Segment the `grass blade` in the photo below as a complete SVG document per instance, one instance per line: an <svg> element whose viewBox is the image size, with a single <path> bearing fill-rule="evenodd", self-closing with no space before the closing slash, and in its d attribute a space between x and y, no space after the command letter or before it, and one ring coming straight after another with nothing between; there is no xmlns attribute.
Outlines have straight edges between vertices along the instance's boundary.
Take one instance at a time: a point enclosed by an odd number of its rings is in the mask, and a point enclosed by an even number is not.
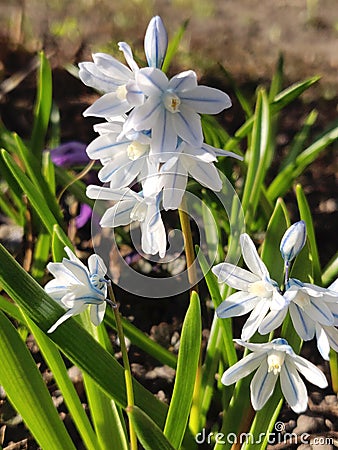
<svg viewBox="0 0 338 450"><path fill-rule="evenodd" d="M189 21L190 20L185 20L178 30L173 38L169 42L165 58L162 66L162 70L163 72L167 72L169 68L171 61L176 53L182 38L187 28Z"/></svg>
<svg viewBox="0 0 338 450"><path fill-rule="evenodd" d="M200 351L201 341L201 322L200 301L197 293L194 290L191 295L190 304L183 323L177 366L175 383L164 430L164 434L168 439L174 448L179 448L182 442L185 433L192 401Z"/></svg>
<svg viewBox="0 0 338 450"><path fill-rule="evenodd" d="M43 379L37 368L35 363L25 344L14 327L4 314L0 311L0 353L2 356L2 361L0 365L0 383L4 388L11 402L15 408L20 414L34 437L42 448L53 450L58 450L61 448L65 450L75 450L75 447L58 415Z"/></svg>

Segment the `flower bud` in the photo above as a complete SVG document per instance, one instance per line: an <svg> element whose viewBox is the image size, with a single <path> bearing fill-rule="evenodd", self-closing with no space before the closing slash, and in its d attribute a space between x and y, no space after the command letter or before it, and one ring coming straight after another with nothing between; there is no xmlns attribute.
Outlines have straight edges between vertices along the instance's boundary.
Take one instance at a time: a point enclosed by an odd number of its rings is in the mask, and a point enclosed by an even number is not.
<svg viewBox="0 0 338 450"><path fill-rule="evenodd" d="M160 68L162 67L163 61L167 50L168 40L167 33L164 26L163 22L159 16L154 16L151 20L146 31L144 42L144 48L147 60L149 67Z"/></svg>
<svg viewBox="0 0 338 450"><path fill-rule="evenodd" d="M304 221L300 221L295 223L290 227L286 231L281 241L280 248L281 253L283 258L285 262L289 262L295 258L299 253L302 249L305 243L306 239L306 226Z"/></svg>

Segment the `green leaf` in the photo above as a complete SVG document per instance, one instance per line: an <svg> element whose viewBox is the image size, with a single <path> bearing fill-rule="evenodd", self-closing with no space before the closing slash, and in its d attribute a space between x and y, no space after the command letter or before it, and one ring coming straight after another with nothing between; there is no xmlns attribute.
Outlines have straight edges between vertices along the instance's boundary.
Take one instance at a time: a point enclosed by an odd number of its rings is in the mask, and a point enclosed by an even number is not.
<svg viewBox="0 0 338 450"><path fill-rule="evenodd" d="M44 53L40 52L40 65L37 88L37 95L34 113L34 120L33 129L30 141L30 148L34 155L41 161L41 154L44 147L45 139L47 131L50 115L52 103L52 77L50 65Z"/></svg>
<svg viewBox="0 0 338 450"><path fill-rule="evenodd" d="M2 312L0 312L0 352L2 356L2 361L0 365L0 382L6 391L10 401L23 418L24 421L34 437L41 447L52 450L58 450L61 448L65 450L75 450L75 447L58 415L46 386L42 378L30 353L15 328Z"/></svg>
<svg viewBox="0 0 338 450"><path fill-rule="evenodd" d="M183 439L188 421L189 414L192 401L196 376L200 354L201 344L201 322L200 301L197 293L194 290L191 295L189 307L185 317L182 329L175 381L172 397L169 408L164 430L164 434L168 439L174 448L179 448Z"/></svg>
<svg viewBox="0 0 338 450"><path fill-rule="evenodd" d="M270 103L274 101L275 97L279 94L282 88L284 75L284 59L282 54L280 54L277 62L277 66L274 74L273 75L269 91L269 101Z"/></svg>
<svg viewBox="0 0 338 450"><path fill-rule="evenodd" d="M315 284L321 285L322 282L321 277L321 269L318 250L315 235L314 227L311 212L302 187L298 184L296 187L296 194L298 206L300 214L300 218L304 221L306 225L307 237L310 249L310 254L312 262L313 270L313 280Z"/></svg>
<svg viewBox="0 0 338 450"><path fill-rule="evenodd" d="M299 154L295 160L278 173L270 185L267 190L268 197L273 201L279 196L283 196L290 188L297 177L303 173L307 166L311 164L325 148L338 139L338 126L327 131L312 144Z"/></svg>
<svg viewBox="0 0 338 450"><path fill-rule="evenodd" d="M223 74L226 78L230 85L231 89L235 94L247 118L251 117L253 115L253 111L250 103L247 99L242 91L238 86L236 82L229 72L223 67L225 66L220 65Z"/></svg>
<svg viewBox="0 0 338 450"><path fill-rule="evenodd" d="M266 94L263 90L260 90L258 94L254 120L250 150L246 153L248 170L242 196L242 206L246 216L246 222L250 224L255 215L256 210L259 200L261 190L266 172L268 168L266 163L269 156L268 152L268 148L270 124L270 119L269 106Z"/></svg>
<svg viewBox="0 0 338 450"><path fill-rule="evenodd" d="M49 257L51 241L51 237L49 233L41 232L39 235L34 248L33 261L33 265L31 271L32 276L37 280L41 279L45 275L45 270Z"/></svg>
<svg viewBox="0 0 338 450"><path fill-rule="evenodd" d="M268 225L264 241L262 246L261 257L268 268L271 278L273 279L281 286L283 282L284 262L280 252L280 242L286 230L290 225L290 220L284 203L282 199L278 199L275 208L268 224Z"/></svg>
<svg viewBox="0 0 338 450"><path fill-rule="evenodd" d="M338 277L338 251L331 259L323 271L322 276L322 278L323 286L326 287Z"/></svg>
<svg viewBox="0 0 338 450"><path fill-rule="evenodd" d="M75 319L69 319L53 333L50 337L68 358L82 370L90 375L100 387L120 405L126 408L127 402L123 369L113 356L106 351L79 325ZM64 313L64 309L48 296L45 292L35 281L14 259L0 243L0 283L8 294L39 327L43 331L48 330L55 321ZM157 423L161 426L163 425L167 407L159 401L136 381L134 380L133 384L135 396L135 403L141 407Z"/></svg>
<svg viewBox="0 0 338 450"><path fill-rule="evenodd" d="M173 58L176 53L182 38L187 28L189 21L190 20L185 20L178 30L173 38L169 42L165 58L162 67L162 71L166 73L168 70L171 62Z"/></svg>
<svg viewBox="0 0 338 450"><path fill-rule="evenodd" d="M147 415L139 408L136 406L128 406L127 411L128 415L135 429L138 438L145 450L153 450L157 449L166 450L174 450L179 447L173 447L165 436L162 431L151 418Z"/></svg>

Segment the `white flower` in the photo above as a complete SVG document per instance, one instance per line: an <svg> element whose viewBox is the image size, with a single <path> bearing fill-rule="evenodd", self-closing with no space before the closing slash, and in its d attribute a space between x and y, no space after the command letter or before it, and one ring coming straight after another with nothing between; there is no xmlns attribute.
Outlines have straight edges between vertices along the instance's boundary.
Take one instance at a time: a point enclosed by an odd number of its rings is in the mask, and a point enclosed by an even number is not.
<svg viewBox="0 0 338 450"><path fill-rule="evenodd" d="M287 230L282 238L280 245L280 249L283 259L287 263L294 259L299 253L302 249L305 244L306 240L306 226L304 221L298 221L291 226Z"/></svg>
<svg viewBox="0 0 338 450"><path fill-rule="evenodd" d="M162 21L159 16L155 16L150 21L145 35L144 44L144 48L149 68L151 67L161 68L164 60L167 49L168 44L168 40L167 33L165 29Z"/></svg>
<svg viewBox="0 0 338 450"><path fill-rule="evenodd" d="M280 377L280 384L283 395L290 406L296 413L301 413L307 409L307 403L308 399L306 387L298 372L300 372L307 380L321 388L327 387L328 383L323 373L314 365L305 359L295 354L285 339L279 338L268 343L260 344L247 343L240 340L235 341L253 352L245 357L225 371L221 380L223 384L230 385L257 369L250 385L251 397L251 402L254 409L259 410L264 406L273 393L278 377Z"/></svg>
<svg viewBox="0 0 338 450"><path fill-rule="evenodd" d="M69 258L64 258L61 263L50 263L46 266L49 271L55 278L47 283L44 289L50 296L64 307L70 309L47 331L51 334L59 325L69 318L80 313L90 306L90 316L92 321L95 325L99 325L103 319L106 307L107 286L104 278L107 271L106 267L102 259L96 254L90 256L88 260L88 269L67 246L65 250Z"/></svg>
<svg viewBox="0 0 338 450"><path fill-rule="evenodd" d="M226 318L240 316L252 311L242 330L241 338L244 340L250 339L257 330L263 319L269 310L279 310L284 307L286 301L279 292L275 281L271 280L268 270L258 254L254 244L247 234L240 235L240 242L243 258L246 264L251 271L246 270L229 263L221 263L213 267L212 271L217 276L220 283L224 282L233 288L240 291L231 295L219 305L216 311L219 318Z"/></svg>
<svg viewBox="0 0 338 450"><path fill-rule="evenodd" d="M109 182L112 189L129 186L140 174L141 179L145 179L147 175L147 159L150 149L150 138L146 133L140 132L129 133L129 137L125 137L121 140L117 140L122 130L124 121L113 121L95 125L93 129L101 135L91 142L86 149L89 158L96 160L100 160L103 166L97 174L101 182Z"/></svg>
<svg viewBox="0 0 338 450"><path fill-rule="evenodd" d="M139 90L147 97L144 103L135 107L131 112L124 127L127 133L131 128L137 131L146 130L151 130L152 144L152 154L157 155L159 162L165 162L170 154L176 151L179 138L194 147L201 147L203 142L203 135L199 113L216 114L231 106L230 98L222 91L204 86L198 86L195 72L191 71L182 72L169 80L165 74L156 67L141 68L135 75L135 83L129 84L126 89Z"/></svg>
<svg viewBox="0 0 338 450"><path fill-rule="evenodd" d="M333 348L338 348L338 331L333 327L335 320L334 311L338 312L337 304L338 298L338 294L332 290L319 287L315 285L307 283L303 283L295 279L290 279L287 285L287 289L284 295L286 302L285 307L278 311L270 311L264 319L259 327L258 331L262 334L267 334L280 326L285 318L288 311L297 334L305 341L313 339L316 334L318 348L324 359L328 359L328 351L326 351L329 342ZM331 336L324 343L325 335Z"/></svg>
<svg viewBox="0 0 338 450"><path fill-rule="evenodd" d="M232 152L222 151L204 143L200 148L195 148L181 141L176 153L171 156L166 163L161 166L159 181L162 189L163 186L163 206L165 210L172 209L177 209L181 203L182 197L185 191L189 175L204 186L214 191L220 191L222 187L222 182L218 172L213 163L217 161L217 156L231 156L241 160L241 157Z"/></svg>
<svg viewBox="0 0 338 450"><path fill-rule="evenodd" d="M92 199L111 200L117 203L106 210L101 219L100 224L103 227L114 227L127 225L135 221L140 223L142 238L141 245L144 252L152 255L159 253L160 258L164 257L166 250L166 234L159 207L160 196L152 197L146 200L141 193L137 193L128 188L114 189L92 185L87 187L87 196Z"/></svg>

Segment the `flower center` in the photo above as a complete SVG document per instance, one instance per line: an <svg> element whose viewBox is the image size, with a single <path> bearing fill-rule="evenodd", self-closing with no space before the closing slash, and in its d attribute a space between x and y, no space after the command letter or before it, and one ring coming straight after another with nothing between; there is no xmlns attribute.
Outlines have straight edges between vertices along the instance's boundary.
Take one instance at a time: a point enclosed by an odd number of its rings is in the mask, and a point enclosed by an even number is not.
<svg viewBox="0 0 338 450"><path fill-rule="evenodd" d="M91 274L90 277L91 284L96 288L100 290L105 286L105 280L97 274Z"/></svg>
<svg viewBox="0 0 338 450"><path fill-rule="evenodd" d="M181 102L179 97L175 94L170 92L167 92L164 97L163 100L164 104L166 109L171 112L174 113L179 111L179 107Z"/></svg>
<svg viewBox="0 0 338 450"><path fill-rule="evenodd" d="M271 284L261 280L253 283L249 284L248 288L248 292L249 292L259 297L262 297L269 298L272 296L272 292L273 286L272 288Z"/></svg>
<svg viewBox="0 0 338 450"><path fill-rule="evenodd" d="M141 143L137 141L133 141L128 145L127 150L127 152L129 159L134 161L144 155L149 149L149 145L147 144L141 144Z"/></svg>
<svg viewBox="0 0 338 450"><path fill-rule="evenodd" d="M305 310L306 308L310 303L310 299L308 294L300 290L298 290L297 294L293 300L293 302L297 304L302 310Z"/></svg>
<svg viewBox="0 0 338 450"><path fill-rule="evenodd" d="M268 366L268 373L273 372L275 376L276 375L280 373L282 365L283 365L285 357L285 352L279 352L277 351L272 353L268 354L267 360Z"/></svg>
<svg viewBox="0 0 338 450"><path fill-rule="evenodd" d="M126 99L126 97L128 92L125 84L120 86L116 89L116 94L118 99L121 101L127 100Z"/></svg>

